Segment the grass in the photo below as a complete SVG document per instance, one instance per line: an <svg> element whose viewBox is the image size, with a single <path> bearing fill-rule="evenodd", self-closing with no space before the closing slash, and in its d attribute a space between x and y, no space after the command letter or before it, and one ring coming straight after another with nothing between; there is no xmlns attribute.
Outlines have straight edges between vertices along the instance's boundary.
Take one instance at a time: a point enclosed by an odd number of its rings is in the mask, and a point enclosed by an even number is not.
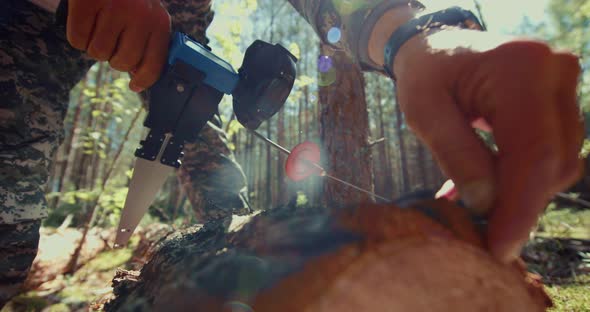
<svg viewBox="0 0 590 312"><path fill-rule="evenodd" d="M133 238L128 248L123 249L109 250L103 252L80 268L74 275L64 278L63 282L65 287L57 292L49 295L43 295L38 292L34 291L29 292L14 298L12 302L3 309L2 312L34 312L38 311L53 312L88 311L88 305L111 291L111 281L114 275L115 270L124 266L130 259L133 251L137 244L138 238Z"/></svg>
<svg viewBox="0 0 590 312"><path fill-rule="evenodd" d="M540 218L538 229L536 234L540 236L557 237L565 237L583 239L590 239L590 210L581 211L570 208L563 208L557 209L556 205L551 203L544 215Z"/></svg>
<svg viewBox="0 0 590 312"><path fill-rule="evenodd" d="M549 310L552 312L586 312L590 311L590 275L579 277L577 283L566 285L553 286L547 287L547 291L553 300L555 307Z"/></svg>
<svg viewBox="0 0 590 312"><path fill-rule="evenodd" d="M581 211L569 208L558 208L555 204L551 204L546 212L540 220L536 235L543 237L566 237L582 239L590 239L590 210ZM561 285L556 285L546 286L547 291L553 300L555 306L549 311L554 312L590 312L590 275L587 274L576 277L572 283Z"/></svg>

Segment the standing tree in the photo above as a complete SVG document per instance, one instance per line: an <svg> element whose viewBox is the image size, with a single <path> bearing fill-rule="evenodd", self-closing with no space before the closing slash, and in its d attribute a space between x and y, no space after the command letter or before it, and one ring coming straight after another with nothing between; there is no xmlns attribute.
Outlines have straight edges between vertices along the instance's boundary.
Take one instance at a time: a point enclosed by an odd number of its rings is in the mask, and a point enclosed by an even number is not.
<svg viewBox="0 0 590 312"><path fill-rule="evenodd" d="M335 50L331 56L327 55L331 48L321 43L320 50L326 53L319 57L320 79L323 83L319 90L320 100L320 136L328 161L327 169L329 173L365 189L373 190L372 175L372 159L369 144L369 129L367 109L364 87L364 78L360 68L344 53ZM323 203L327 205L337 205L364 202L371 200L367 194L356 192L351 192L349 187L326 180L323 196Z"/></svg>

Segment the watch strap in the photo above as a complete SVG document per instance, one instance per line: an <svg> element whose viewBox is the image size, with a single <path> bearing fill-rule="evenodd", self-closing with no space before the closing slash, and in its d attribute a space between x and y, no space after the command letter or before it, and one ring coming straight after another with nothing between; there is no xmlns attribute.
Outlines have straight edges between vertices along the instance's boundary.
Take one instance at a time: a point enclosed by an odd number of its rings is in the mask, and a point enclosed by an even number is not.
<svg viewBox="0 0 590 312"><path fill-rule="evenodd" d="M485 30L477 17L470 11L457 7L452 7L447 9L438 11L420 16L412 19L402 25L391 35L384 48L384 70L391 78L395 80L393 68L395 57L403 45L414 36L431 29L440 28L446 26L451 26L481 30Z"/></svg>

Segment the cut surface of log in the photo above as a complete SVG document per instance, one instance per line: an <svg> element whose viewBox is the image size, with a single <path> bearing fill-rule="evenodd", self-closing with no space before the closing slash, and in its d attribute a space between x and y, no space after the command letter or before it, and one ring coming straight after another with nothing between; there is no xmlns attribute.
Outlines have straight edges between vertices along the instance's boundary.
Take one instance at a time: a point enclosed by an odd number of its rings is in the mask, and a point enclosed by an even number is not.
<svg viewBox="0 0 590 312"><path fill-rule="evenodd" d="M165 242L141 271L140 275L129 279L119 278L115 284L115 299L106 305L106 311L254 311L259 312L294 311L442 311L544 311L551 303L538 280L518 264L506 265L494 260L484 249L478 229L463 210L444 200L417 202L409 208L372 204L346 209L299 208L291 205L261 213L235 232L225 233L222 225L212 223L177 236Z"/></svg>

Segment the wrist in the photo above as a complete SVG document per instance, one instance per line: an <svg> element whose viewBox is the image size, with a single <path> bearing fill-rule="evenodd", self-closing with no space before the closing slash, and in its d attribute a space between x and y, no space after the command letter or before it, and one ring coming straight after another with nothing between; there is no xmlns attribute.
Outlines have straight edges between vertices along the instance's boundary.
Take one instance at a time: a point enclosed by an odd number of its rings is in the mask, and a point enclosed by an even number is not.
<svg viewBox="0 0 590 312"><path fill-rule="evenodd" d="M384 69L388 75L396 81L395 66L397 55L400 51L409 41L418 37L425 37L434 30L439 29L454 29L457 27L460 29L468 29L485 30L485 27L479 22L477 17L470 11L455 6L447 9L430 12L420 12L419 16L406 21L403 25L396 25L395 31L392 32L384 47ZM421 48L428 48L428 45L421 44ZM419 41L419 38L413 42Z"/></svg>
<svg viewBox="0 0 590 312"><path fill-rule="evenodd" d="M392 33L400 26L412 19L419 11L420 9L409 6L401 6L389 10L380 17L372 30L368 43L368 55L371 61L377 64L384 64L384 47Z"/></svg>

